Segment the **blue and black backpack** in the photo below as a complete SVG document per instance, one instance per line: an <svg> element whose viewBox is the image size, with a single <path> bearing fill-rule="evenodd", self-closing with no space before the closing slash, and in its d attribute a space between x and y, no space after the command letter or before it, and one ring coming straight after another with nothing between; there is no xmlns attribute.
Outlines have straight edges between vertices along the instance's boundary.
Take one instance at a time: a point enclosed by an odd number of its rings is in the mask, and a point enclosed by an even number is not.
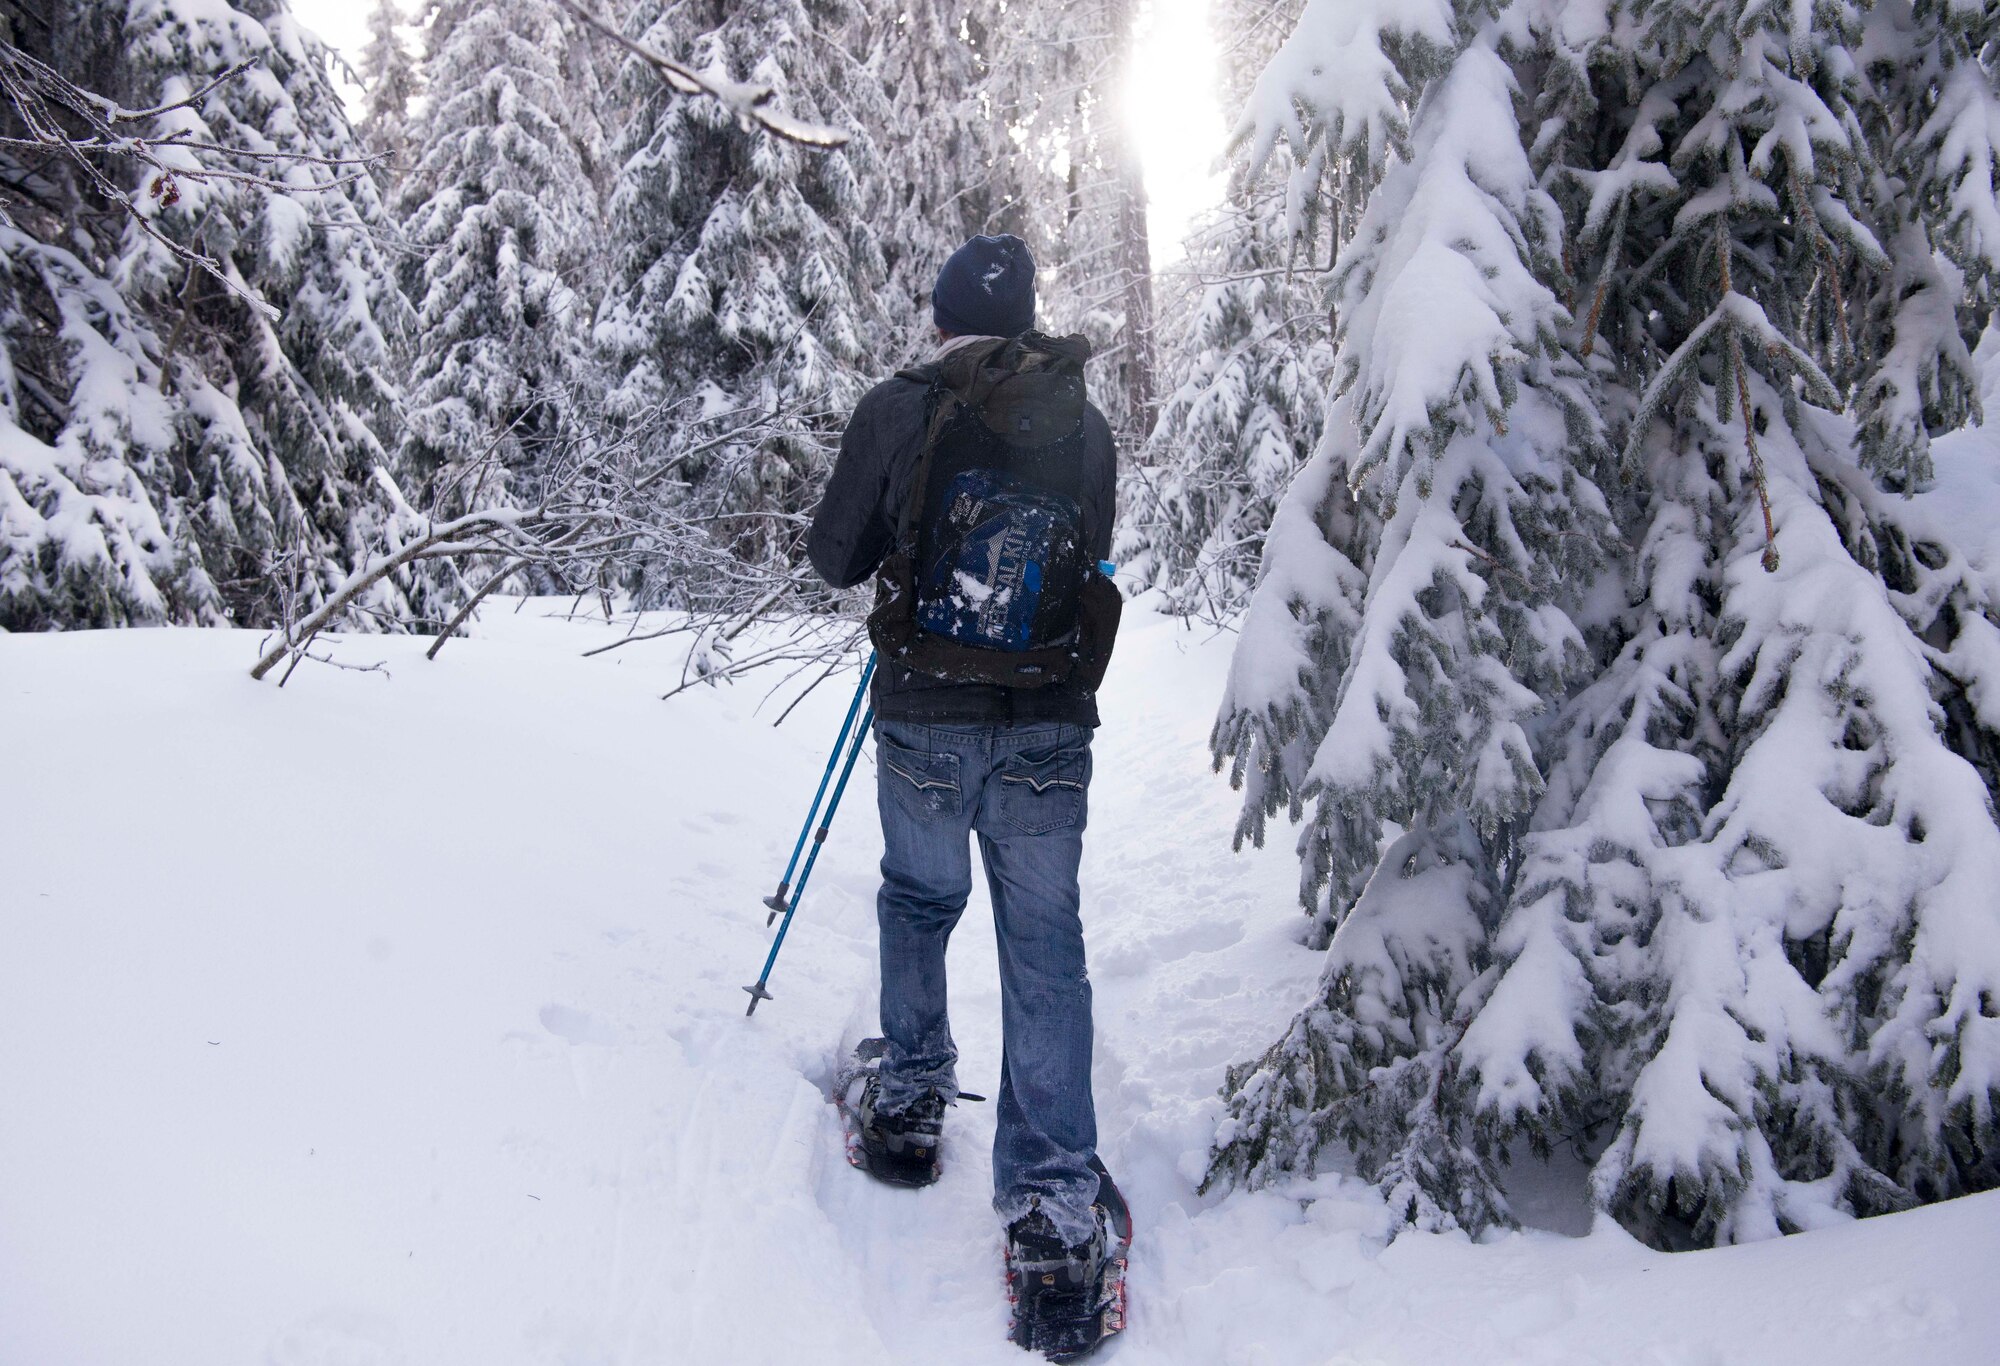
<svg viewBox="0 0 2000 1366"><path fill-rule="evenodd" d="M1072 679L1094 691L1108 663L1122 600L1085 547L1081 513L1086 478L1084 431L1086 400L1083 367L1091 348L1082 336L1054 339L1031 332L1018 338L983 340L961 347L936 365L901 373L929 385L926 437L903 503L895 546L880 572L876 607L869 620L871 638L886 658L948 681L1032 688Z"/></svg>

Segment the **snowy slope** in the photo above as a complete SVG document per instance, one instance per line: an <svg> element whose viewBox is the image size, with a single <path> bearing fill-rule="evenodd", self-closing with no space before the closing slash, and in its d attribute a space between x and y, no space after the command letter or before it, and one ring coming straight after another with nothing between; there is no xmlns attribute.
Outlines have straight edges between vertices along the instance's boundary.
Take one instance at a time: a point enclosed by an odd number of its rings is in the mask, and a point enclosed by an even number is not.
<svg viewBox="0 0 2000 1366"><path fill-rule="evenodd" d="M756 1018L741 1013L768 942L763 911L847 698L836 680L774 731L751 686L657 701L680 667L667 643L581 659L607 630L534 602L424 662L422 640L352 639L343 658L387 662L389 677L306 668L282 691L247 679L254 637L211 630L0 638L0 1366L402 1366L704 1362L1007 1362L996 1228L986 1206L991 1106L953 1111L946 1179L923 1194L876 1188L845 1166L824 1091L835 1044L872 1026L873 783L862 771ZM1205 770L1205 738L1230 646L1134 611L1105 702L1084 887L1100 1028L1097 1078L1104 1151L1135 1205L1134 1327L1105 1357L1128 1363L1986 1363L2000 1338L2000 1194L1750 1248L1664 1257L1605 1227L1582 1239L1535 1231L1491 1244L1409 1234L1388 1245L1375 1197L1328 1177L1308 1190L1206 1201L1193 1193L1222 1068L1276 1035L1318 968L1296 943L1291 850L1231 856L1232 794ZM966 1087L990 1093L998 1070L997 989L983 891L955 943L953 996Z"/></svg>

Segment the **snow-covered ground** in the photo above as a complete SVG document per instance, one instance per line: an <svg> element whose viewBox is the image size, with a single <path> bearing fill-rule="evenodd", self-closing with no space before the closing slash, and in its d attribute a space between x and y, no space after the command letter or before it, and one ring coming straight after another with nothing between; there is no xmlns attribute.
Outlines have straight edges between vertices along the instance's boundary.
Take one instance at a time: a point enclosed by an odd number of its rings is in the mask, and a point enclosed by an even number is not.
<svg viewBox="0 0 2000 1366"><path fill-rule="evenodd" d="M953 1111L946 1179L922 1194L875 1187L845 1165L825 1087L836 1047L873 1026L874 783L865 763L756 1018L742 1011L768 942L764 910L847 698L835 679L775 731L760 688L699 689L662 704L680 661L668 642L582 659L608 630L537 603L488 612L479 636L424 662L422 640L350 639L344 659L387 662L388 677L306 666L283 691L247 679L255 637L209 630L0 638L0 1366L642 1366L674 1362L1020 1362L1003 1335L997 1230L986 1205L991 1106ZM1666 1366L1989 1364L2000 1357L2000 1193L1758 1246L1668 1257L1605 1226L1582 1238L1538 1230L1488 1242L1410 1233L1390 1243L1379 1203L1334 1177L1293 1193L1202 1199L1194 1191L1223 1066L1264 1046L1300 1002L1318 958L1297 945L1290 848L1232 856L1233 795L1207 771L1204 741L1230 643L1133 611L1105 699L1084 884L1100 1034L1097 1078L1104 1152L1136 1208L1132 1330L1104 1354L1108 1363L1644 1363ZM982 892L952 949L964 1085L990 1093L998 1070L997 985ZM1561 1181L1544 1181L1531 1204L1551 1229L1581 1226Z"/></svg>

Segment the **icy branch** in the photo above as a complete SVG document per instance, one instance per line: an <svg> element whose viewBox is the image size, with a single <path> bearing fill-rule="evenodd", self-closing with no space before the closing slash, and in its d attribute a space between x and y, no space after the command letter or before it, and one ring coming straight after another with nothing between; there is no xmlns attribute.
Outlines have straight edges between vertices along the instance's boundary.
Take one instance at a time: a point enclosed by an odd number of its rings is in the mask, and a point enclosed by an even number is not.
<svg viewBox="0 0 2000 1366"><path fill-rule="evenodd" d="M799 589L797 531L745 528L774 514L736 510L729 499L735 473L774 440L797 440L822 416L798 404L700 414L684 401L617 418L592 406L576 387L539 393L524 409L544 403L570 414L571 431L536 450L543 475L530 504L486 507L510 486L513 445L522 435L519 421L498 432L483 449L435 474L429 516L409 508L384 471L377 474L393 504L404 510L390 546L343 582L317 611L294 622L288 611L276 639L251 671L259 679L288 657L296 661L319 633L332 628L379 584L425 573L459 605L444 615L430 659L469 622L480 603L522 574L542 587L598 597L608 605L613 588L690 612L689 629L706 639L699 653L721 655L722 663L704 673L717 678L741 673L763 660L728 662L728 642ZM705 465L697 487L664 477L697 461ZM823 658L837 647L822 646L786 658ZM620 644L652 638L634 633Z"/></svg>

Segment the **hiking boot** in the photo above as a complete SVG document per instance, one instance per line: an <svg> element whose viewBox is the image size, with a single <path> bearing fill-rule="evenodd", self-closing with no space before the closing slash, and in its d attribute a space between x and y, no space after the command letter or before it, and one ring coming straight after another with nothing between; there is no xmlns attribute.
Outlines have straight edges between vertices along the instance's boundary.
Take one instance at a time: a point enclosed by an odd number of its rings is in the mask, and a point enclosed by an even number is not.
<svg viewBox="0 0 2000 1366"><path fill-rule="evenodd" d="M1054 1362L1071 1361L1091 1350L1103 1337L1123 1324L1107 1323L1106 1273L1111 1249L1108 1212L1102 1203L1093 1205L1094 1229L1080 1244L1066 1244L1039 1208L1013 1223L1007 1231L1007 1270L1015 1310L1010 1336L1022 1348L1041 1352Z"/></svg>
<svg viewBox="0 0 2000 1366"><path fill-rule="evenodd" d="M940 1173L939 1155L945 1100L938 1091L927 1091L906 1108L892 1112L880 1109L880 1077L872 1073L866 1075L855 1107L862 1166L879 1179L892 1184L914 1187L926 1186L936 1181Z"/></svg>

